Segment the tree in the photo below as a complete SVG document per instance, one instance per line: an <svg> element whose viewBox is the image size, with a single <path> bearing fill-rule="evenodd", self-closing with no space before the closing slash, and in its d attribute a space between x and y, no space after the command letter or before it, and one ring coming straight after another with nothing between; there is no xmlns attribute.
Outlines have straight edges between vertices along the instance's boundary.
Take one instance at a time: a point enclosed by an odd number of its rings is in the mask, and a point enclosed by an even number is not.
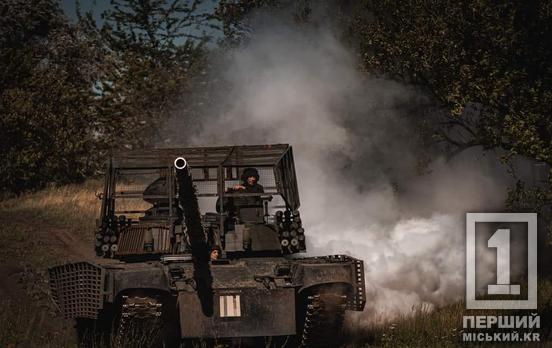
<svg viewBox="0 0 552 348"><path fill-rule="evenodd" d="M191 48L200 46L211 38L205 30L218 28L212 20L212 9L205 7L203 0L174 0L170 1L162 0L149 0L143 1L127 0L123 1L117 0L111 0L112 9L108 10L101 17L106 21L103 30L111 48L116 51L132 51L139 54L145 58L160 64L171 65L181 61L180 54L188 52Z"/></svg>
<svg viewBox="0 0 552 348"><path fill-rule="evenodd" d="M255 12L269 11L272 15L276 14L292 18L298 22L302 22L307 21L312 10L312 6L309 0L220 0L215 13L215 17L221 24L224 35L223 44L230 46L236 46L246 42L253 29L251 21ZM323 2L317 6L324 6Z"/></svg>
<svg viewBox="0 0 552 348"><path fill-rule="evenodd" d="M170 2L159 0L148 1L112 1L112 9L105 12L103 16L105 23L101 29L101 35L111 54L111 67L106 70L106 74L98 87L98 115L104 119L117 118L117 122L105 123L117 129L106 129L101 133L115 135L106 140L112 148L130 148L151 147L163 138L159 132L162 126L173 114L181 112L197 88L193 83L205 65L206 53L205 45L210 38L206 30L216 30L216 26L211 20L211 14L208 9L204 9L200 0L187 1L175 0ZM181 116L191 118L191 113Z"/></svg>
<svg viewBox="0 0 552 348"><path fill-rule="evenodd" d="M352 30L358 35L360 50L364 57L364 65L367 70L421 85L448 113L448 120L440 125L439 139L453 146L463 148L480 145L486 148L500 147L509 151L552 164L551 139L552 123L547 120L552 110L552 70L549 62L552 57L552 42L551 11L545 11L546 6L550 7L550 2L512 3L496 4L483 0L477 0L452 4L426 1L405 3L397 1L365 1L366 10L374 15L368 19L357 18ZM461 142L449 137L451 127L461 127L472 137ZM480 109L476 116L466 120L466 107L473 111L473 105Z"/></svg>
<svg viewBox="0 0 552 348"><path fill-rule="evenodd" d="M451 156L472 146L480 146L486 149L500 148L506 151L505 162L518 155L552 165L552 124L550 117L552 110L552 1L543 1L498 3L485 0L476 0L461 2L443 2L425 1L405 2L393 0L377 1L367 0L362 2L361 11L349 23L349 31L363 57L364 69L371 74L380 74L421 86L433 99L440 110L439 117L423 120L431 134L432 143L445 144ZM528 196L517 193L517 197ZM547 189L550 194L550 184Z"/></svg>
<svg viewBox="0 0 552 348"><path fill-rule="evenodd" d="M158 139L158 130L171 114L177 113L197 88L190 87L204 67L207 36L204 28L213 28L209 13L212 9L201 7L201 1L133 1L113 1L113 8L104 14L105 26L98 28L90 13L80 14L77 23L70 23L55 0L40 0L32 2L20 0L7 0L0 5L0 115L0 154L4 160L0 165L0 191L16 193L42 188L49 183L62 184L81 181L99 171L109 153L116 149L152 146Z"/></svg>
<svg viewBox="0 0 552 348"><path fill-rule="evenodd" d="M62 183L78 181L94 173L97 168L93 149L96 142L94 135L95 120L89 111L90 87L97 74L95 45L89 40L79 26L70 24L55 1L41 0L31 3L21 0L7 0L0 5L0 47L0 116L0 156L3 160L0 164L0 190L18 193L30 189L39 189L49 182Z"/></svg>

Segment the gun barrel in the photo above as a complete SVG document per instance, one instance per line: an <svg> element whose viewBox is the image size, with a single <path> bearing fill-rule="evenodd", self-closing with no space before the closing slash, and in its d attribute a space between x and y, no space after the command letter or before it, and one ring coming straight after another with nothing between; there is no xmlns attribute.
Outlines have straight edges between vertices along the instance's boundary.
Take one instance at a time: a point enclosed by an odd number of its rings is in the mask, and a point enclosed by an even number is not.
<svg viewBox="0 0 552 348"><path fill-rule="evenodd" d="M194 279L196 283L197 291L203 313L208 316L213 316L213 294L212 285L213 279L210 271L209 258L209 253L207 239L201 221L201 216L196 192L192 178L189 172L186 160L182 157L177 157L174 162L177 179L179 203L182 209L186 226L186 230L190 243L194 268Z"/></svg>
<svg viewBox="0 0 552 348"><path fill-rule="evenodd" d="M207 255L207 244L204 231L201 222L201 216L195 188L194 187L192 178L189 172L189 167L186 160L182 157L177 157L174 161L178 187L178 197L179 203L182 208L188 235L193 254L201 259L204 253Z"/></svg>

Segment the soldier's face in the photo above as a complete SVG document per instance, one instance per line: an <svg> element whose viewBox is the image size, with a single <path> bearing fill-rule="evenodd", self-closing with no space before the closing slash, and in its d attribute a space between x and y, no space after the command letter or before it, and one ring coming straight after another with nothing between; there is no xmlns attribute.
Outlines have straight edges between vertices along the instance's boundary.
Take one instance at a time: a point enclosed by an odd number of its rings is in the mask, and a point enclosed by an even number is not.
<svg viewBox="0 0 552 348"><path fill-rule="evenodd" d="M256 183L256 178L252 176L249 176L247 179L247 181L248 185L252 186L253 185Z"/></svg>

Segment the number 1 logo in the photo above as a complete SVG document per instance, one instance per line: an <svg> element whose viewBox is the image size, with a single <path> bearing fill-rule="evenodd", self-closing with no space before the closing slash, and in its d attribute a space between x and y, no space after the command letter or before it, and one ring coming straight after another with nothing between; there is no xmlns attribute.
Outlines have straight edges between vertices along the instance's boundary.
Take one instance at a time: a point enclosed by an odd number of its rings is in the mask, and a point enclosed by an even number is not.
<svg viewBox="0 0 552 348"><path fill-rule="evenodd" d="M496 269L497 279L497 284L488 284L488 295L520 295L520 285L510 285L510 229L499 229L488 239L488 248L497 248L497 265Z"/></svg>
<svg viewBox="0 0 552 348"><path fill-rule="evenodd" d="M466 213L466 308L471 309L537 309L537 215L533 213ZM480 300L476 299L476 223L527 223L527 299L508 300L492 299L493 295L520 295L520 284L511 284L511 247L510 238L511 230L506 228L497 229L487 241L487 248L496 248L496 271L497 275L495 284L487 284L486 293L491 299Z"/></svg>

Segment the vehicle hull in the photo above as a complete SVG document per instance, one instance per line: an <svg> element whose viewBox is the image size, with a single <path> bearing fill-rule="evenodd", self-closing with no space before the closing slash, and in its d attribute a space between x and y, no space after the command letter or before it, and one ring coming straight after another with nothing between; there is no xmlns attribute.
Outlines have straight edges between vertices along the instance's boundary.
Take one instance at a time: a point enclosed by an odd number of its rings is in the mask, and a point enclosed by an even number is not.
<svg viewBox="0 0 552 348"><path fill-rule="evenodd" d="M362 261L343 255L312 258L290 259L282 257L247 258L235 260L221 260L209 265L208 274L198 274L191 261L157 261L132 263L118 262L98 263L80 262L50 268L50 283L54 300L65 317L98 319L105 308L115 306L124 298L137 294L158 294L159 299L172 299L163 305L163 311L175 311L179 318L180 338L212 338L295 335L300 328L302 305L308 295L316 294L319 288L323 288L344 298L344 308L351 310L362 310L365 303L363 269Z"/></svg>

